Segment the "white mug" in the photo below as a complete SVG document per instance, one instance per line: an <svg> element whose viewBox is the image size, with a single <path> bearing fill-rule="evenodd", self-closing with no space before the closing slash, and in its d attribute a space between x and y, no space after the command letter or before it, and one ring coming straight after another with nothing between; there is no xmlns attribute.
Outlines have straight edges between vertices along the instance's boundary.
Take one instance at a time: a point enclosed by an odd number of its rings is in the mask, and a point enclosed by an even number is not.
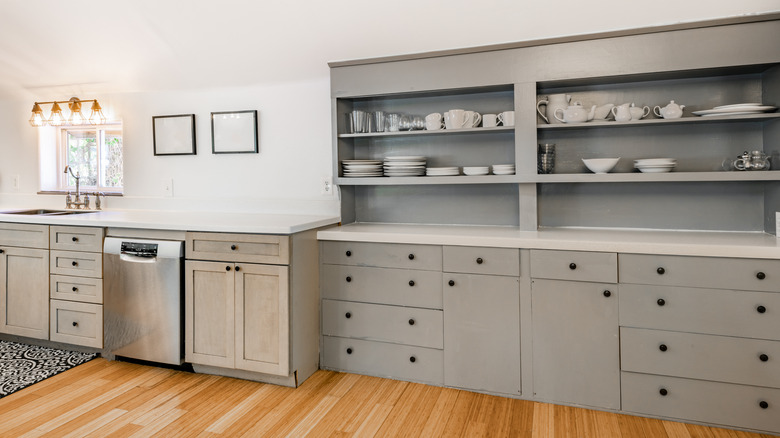
<svg viewBox="0 0 780 438"><path fill-rule="evenodd" d="M478 126L482 120L482 116L478 112L472 111L466 111L466 118L463 128L472 128Z"/></svg>
<svg viewBox="0 0 780 438"><path fill-rule="evenodd" d="M487 128L488 127L496 127L497 125L497 115L495 114L483 114L482 117L482 126Z"/></svg>
<svg viewBox="0 0 780 438"><path fill-rule="evenodd" d="M503 112L498 115L498 119L502 124L504 126L514 126L515 122L515 116L514 111L507 111Z"/></svg>
<svg viewBox="0 0 780 438"><path fill-rule="evenodd" d="M444 113L444 117L445 125L446 129L460 129L466 126L467 119L466 118L466 111L461 109L452 109Z"/></svg>
<svg viewBox="0 0 780 438"><path fill-rule="evenodd" d="M443 128L443 123L442 114L438 113L431 113L425 117L425 124L426 130L439 130Z"/></svg>

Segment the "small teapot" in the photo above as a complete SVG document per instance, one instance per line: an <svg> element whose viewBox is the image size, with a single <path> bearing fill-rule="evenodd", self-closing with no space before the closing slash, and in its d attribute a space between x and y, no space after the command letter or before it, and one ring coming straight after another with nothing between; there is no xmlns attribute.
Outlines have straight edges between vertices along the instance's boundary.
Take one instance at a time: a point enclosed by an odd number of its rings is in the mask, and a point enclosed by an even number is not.
<svg viewBox="0 0 780 438"><path fill-rule="evenodd" d="M595 115L596 105L593 105L589 111L584 108L580 102L574 102L574 104L565 109L559 108L555 110L554 117L559 121L565 123L580 123L589 121L593 119ZM560 112L562 117L558 117Z"/></svg>
<svg viewBox="0 0 780 438"><path fill-rule="evenodd" d="M638 107L633 103L631 103L629 110L630 111L632 120L639 120L649 115L651 110L649 106Z"/></svg>
<svg viewBox="0 0 780 438"><path fill-rule="evenodd" d="M770 166L769 157L762 151L757 150L750 152L746 151L733 162L734 168L738 170L769 170L771 165Z"/></svg>
<svg viewBox="0 0 780 438"><path fill-rule="evenodd" d="M678 105L672 99L669 104L662 108L659 106L655 106L653 110L654 114L659 117L666 119L672 119L681 118L683 113L683 109L686 105Z"/></svg>
<svg viewBox="0 0 780 438"><path fill-rule="evenodd" d="M611 111L614 117L616 122L627 122L632 120L632 115L631 115L629 103L626 103L612 108Z"/></svg>

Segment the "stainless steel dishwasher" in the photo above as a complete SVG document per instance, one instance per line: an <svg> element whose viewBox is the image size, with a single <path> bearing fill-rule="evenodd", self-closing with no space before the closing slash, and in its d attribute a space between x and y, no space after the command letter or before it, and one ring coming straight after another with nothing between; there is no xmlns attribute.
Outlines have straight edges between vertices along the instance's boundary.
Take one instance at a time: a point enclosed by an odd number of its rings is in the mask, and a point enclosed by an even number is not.
<svg viewBox="0 0 780 438"><path fill-rule="evenodd" d="M116 356L174 365L180 365L183 361L183 241L132 239L107 237L104 242L104 348Z"/></svg>

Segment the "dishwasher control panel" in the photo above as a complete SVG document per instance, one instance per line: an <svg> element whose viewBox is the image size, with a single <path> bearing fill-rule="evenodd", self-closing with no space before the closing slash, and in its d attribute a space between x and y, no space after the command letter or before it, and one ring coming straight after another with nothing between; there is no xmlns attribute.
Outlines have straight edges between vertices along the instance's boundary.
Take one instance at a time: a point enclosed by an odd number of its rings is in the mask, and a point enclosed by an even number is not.
<svg viewBox="0 0 780 438"><path fill-rule="evenodd" d="M142 257L156 257L158 252L158 244L154 243L128 242L124 241L121 244L121 254L127 254Z"/></svg>

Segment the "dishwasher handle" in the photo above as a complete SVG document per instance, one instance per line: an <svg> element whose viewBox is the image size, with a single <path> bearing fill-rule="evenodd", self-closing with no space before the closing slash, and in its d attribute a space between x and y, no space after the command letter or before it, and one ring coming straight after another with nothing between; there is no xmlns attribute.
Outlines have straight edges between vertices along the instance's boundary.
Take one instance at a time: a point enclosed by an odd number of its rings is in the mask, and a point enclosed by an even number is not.
<svg viewBox="0 0 780 438"><path fill-rule="evenodd" d="M157 263L157 257L153 255L143 254L137 254L122 252L120 255L120 260L127 262L136 263Z"/></svg>

